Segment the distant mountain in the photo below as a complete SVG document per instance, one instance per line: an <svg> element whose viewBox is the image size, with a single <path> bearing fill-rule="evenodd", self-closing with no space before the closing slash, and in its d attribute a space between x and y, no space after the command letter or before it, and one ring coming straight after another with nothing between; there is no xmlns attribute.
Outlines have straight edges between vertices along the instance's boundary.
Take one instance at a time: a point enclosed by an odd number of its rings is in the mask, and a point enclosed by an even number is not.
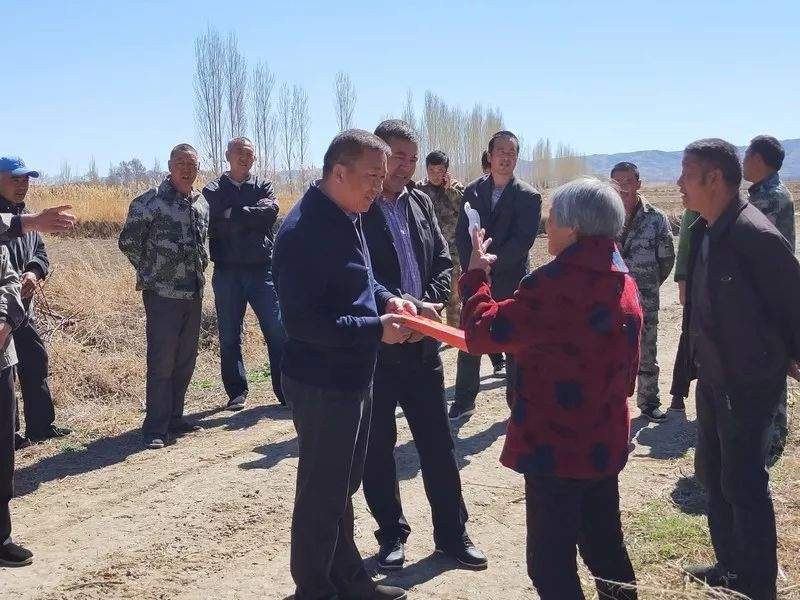
<svg viewBox="0 0 800 600"><path fill-rule="evenodd" d="M612 154L599 154L586 156L585 161L590 170L599 175L609 176L610 170L616 163L624 161L634 162L639 167L642 178L649 182L675 182L679 176L681 169L682 151L671 151L648 150L635 152ZM781 173L784 179L800 180L800 139L782 140L786 155ZM745 147L739 147L740 153L744 153Z"/></svg>

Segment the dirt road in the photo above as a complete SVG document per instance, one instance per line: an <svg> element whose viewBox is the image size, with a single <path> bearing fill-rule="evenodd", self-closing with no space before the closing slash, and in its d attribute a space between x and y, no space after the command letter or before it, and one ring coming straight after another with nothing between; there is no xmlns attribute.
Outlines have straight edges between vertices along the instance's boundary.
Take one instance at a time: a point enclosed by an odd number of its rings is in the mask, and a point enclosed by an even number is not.
<svg viewBox="0 0 800 600"><path fill-rule="evenodd" d="M0 597L22 600L120 598L194 599L198 598L283 599L294 591L288 570L289 530L298 451L289 413L275 405L267 386L261 383L248 410L235 415L206 409L209 403L195 400L188 410L198 412L207 431L183 438L163 451L141 451L138 430L89 443L84 449L59 451L55 444L48 455L33 459L21 453L17 475L18 497L13 503L15 536L36 552L35 564L29 568L0 570ZM477 414L454 431L467 505L470 511L469 533L491 559L488 571L476 573L460 570L445 558L433 555L432 531L416 455L404 418L400 417L398 459L405 511L414 530L407 546L408 566L390 580L413 590L410 598L505 600L536 597L526 574L524 560L524 505L522 478L498 463L507 418L503 381L485 376ZM622 477L624 509L637 512L651 499L666 496L673 489L694 439L692 403L687 421L672 414L670 422L655 429L635 419L632 459ZM660 345L662 393L666 400L677 336L679 314L674 283L665 284ZM372 534L373 523L360 493L356 496L357 540L363 555L370 556L378 549ZM456 353L448 349L444 356L451 395ZM644 582L664 574L642 573Z"/></svg>

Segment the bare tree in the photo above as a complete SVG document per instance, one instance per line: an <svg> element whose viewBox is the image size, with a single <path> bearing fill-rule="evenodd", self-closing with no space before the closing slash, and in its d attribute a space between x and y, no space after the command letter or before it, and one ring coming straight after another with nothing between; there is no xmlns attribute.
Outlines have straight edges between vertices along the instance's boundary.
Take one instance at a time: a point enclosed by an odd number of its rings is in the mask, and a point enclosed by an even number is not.
<svg viewBox="0 0 800 600"><path fill-rule="evenodd" d="M59 174L57 178L57 184L66 184L72 182L72 167L67 160L62 161Z"/></svg>
<svg viewBox="0 0 800 600"><path fill-rule="evenodd" d="M251 81L251 106L253 122L254 141L258 158L258 171L263 177L268 175L270 168L274 168L274 120L271 115L272 107L272 98L275 82L275 77L266 64L258 63L253 70Z"/></svg>
<svg viewBox="0 0 800 600"><path fill-rule="evenodd" d="M357 96L354 86L348 74L341 71L336 74L334 90L335 92L335 108L337 121L340 132L351 128L353 115Z"/></svg>
<svg viewBox="0 0 800 600"><path fill-rule="evenodd" d="M293 101L292 90L287 83L283 83L277 103L277 126L286 174L288 186L291 192L293 178L292 169L294 164L295 148L295 126L293 118Z"/></svg>
<svg viewBox="0 0 800 600"><path fill-rule="evenodd" d="M228 35L225 51L224 83L228 121L228 128L229 137L232 138L244 135L246 128L246 111L245 102L247 86L247 61L238 48L238 40L235 32L231 31Z"/></svg>
<svg viewBox="0 0 800 600"><path fill-rule="evenodd" d="M97 169L95 158L94 156L91 156L88 170L85 177L85 180L90 183L95 183L99 182L99 175Z"/></svg>
<svg viewBox="0 0 800 600"><path fill-rule="evenodd" d="M297 155L301 188L305 186L305 170L309 140L309 129L310 123L308 101L308 95L301 86L294 84L292 94L292 120L294 127L295 137L297 141Z"/></svg>
<svg viewBox="0 0 800 600"><path fill-rule="evenodd" d="M221 171L224 154L224 136L223 113L224 97L223 72L225 64L225 48L218 32L209 25L206 32L195 38L195 69L194 80L195 102L195 114L201 143L211 167L216 174Z"/></svg>
<svg viewBox="0 0 800 600"><path fill-rule="evenodd" d="M413 93L411 89L412 88L408 88L405 102L402 113L402 120L406 121L412 128L417 129L417 122L414 109L413 98Z"/></svg>

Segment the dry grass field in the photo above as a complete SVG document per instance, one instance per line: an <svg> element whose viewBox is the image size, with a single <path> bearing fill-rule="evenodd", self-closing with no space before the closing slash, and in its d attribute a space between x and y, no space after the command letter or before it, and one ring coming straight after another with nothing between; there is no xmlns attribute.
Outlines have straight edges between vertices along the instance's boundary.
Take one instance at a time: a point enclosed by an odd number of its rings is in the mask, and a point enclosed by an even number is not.
<svg viewBox="0 0 800 600"><path fill-rule="evenodd" d="M55 188L33 187L30 207L71 203L81 222L76 235L47 238L53 271L38 299L39 322L49 345L58 421L75 429L75 435L18 452L17 498L13 503L16 536L37 553L35 564L24 570L0 570L0 597L26 599L193 598L284 599L293 591L288 569L289 523L297 460L296 440L289 413L276 406L269 385L266 355L253 314L246 316L245 349L252 390L250 407L237 415L217 411L226 398L219 377L215 313L210 285L206 289L200 354L186 409L205 425L206 432L182 439L162 452L142 452L138 434L144 394L144 316L131 268L117 249L115 237L134 191L75 185ZM473 539L488 552L491 567L483 573L463 572L432 554L430 517L419 474L419 465L405 420L399 419L398 463L405 509L415 531L408 546L409 566L390 580L411 588L410 599L536 599L524 568L524 504L522 479L498 464L506 417L503 382L485 374L477 415L454 429ZM621 477L624 527L641 586L640 599L680 599L721 598L683 581L679 565L708 559L711 553L705 520L703 494L693 477L695 418L692 400L685 418L673 414L667 423L654 427L634 418L631 461ZM781 599L800 597L800 448L796 431L786 452L772 472L780 541ZM671 282L664 285L659 352L663 398L667 396L680 325L676 286ZM371 518L359 493L356 507L358 544L365 557L376 551ZM650 186L643 193L672 216L681 213L680 198L674 185ZM443 353L449 397L455 374L455 353L449 349ZM538 239L532 253L536 266L548 260ZM586 572L581 572L587 591L591 590ZM800 186L793 185L795 197L800 199ZM793 405L798 388L791 386Z"/></svg>

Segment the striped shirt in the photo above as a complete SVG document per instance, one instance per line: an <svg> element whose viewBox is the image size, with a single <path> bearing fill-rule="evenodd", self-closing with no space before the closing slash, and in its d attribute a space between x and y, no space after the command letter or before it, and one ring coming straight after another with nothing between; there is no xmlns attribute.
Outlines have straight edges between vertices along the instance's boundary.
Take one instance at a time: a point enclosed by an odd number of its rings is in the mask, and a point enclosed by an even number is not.
<svg viewBox="0 0 800 600"><path fill-rule="evenodd" d="M410 233L407 214L409 203L409 192L405 190L394 200L380 197L378 203L389 227L396 252L401 273L401 291L421 300L423 293L423 289L420 272Z"/></svg>

